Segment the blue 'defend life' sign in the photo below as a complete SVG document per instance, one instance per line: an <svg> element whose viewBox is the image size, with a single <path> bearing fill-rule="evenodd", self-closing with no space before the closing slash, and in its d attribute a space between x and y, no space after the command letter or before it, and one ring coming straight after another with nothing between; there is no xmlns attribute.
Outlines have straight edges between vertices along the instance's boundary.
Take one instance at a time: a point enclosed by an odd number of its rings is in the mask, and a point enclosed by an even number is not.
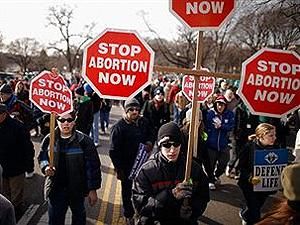
<svg viewBox="0 0 300 225"><path fill-rule="evenodd" d="M254 191L275 191L281 189L280 175L282 171L287 164L288 160L288 149L279 149L257 150L256 148L254 155L254 167L253 176L259 179L260 182L254 186Z"/></svg>

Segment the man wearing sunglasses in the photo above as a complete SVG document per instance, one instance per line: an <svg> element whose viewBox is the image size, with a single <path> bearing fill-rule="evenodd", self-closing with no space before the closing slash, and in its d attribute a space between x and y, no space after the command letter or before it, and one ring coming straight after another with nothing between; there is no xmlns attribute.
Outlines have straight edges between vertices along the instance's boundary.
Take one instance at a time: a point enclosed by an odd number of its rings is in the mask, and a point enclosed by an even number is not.
<svg viewBox="0 0 300 225"><path fill-rule="evenodd" d="M121 119L112 127L110 139L110 149L109 154L112 161L119 180L121 180L122 193L123 207L123 214L125 218L127 225L133 225L133 220L134 210L132 205L131 196L132 181L129 177L135 162L141 144L150 152L152 148L154 141L154 136L153 129L146 118L140 116L140 105L138 101L134 98L125 101L124 108L125 112L122 119Z"/></svg>
<svg viewBox="0 0 300 225"><path fill-rule="evenodd" d="M39 157L39 161L42 172L46 175L45 185L44 189L45 197L48 201L49 225L57 225L64 224L67 210L69 206L72 213L72 224L81 225L86 225L86 213L84 203L84 198L87 197L90 205L92 206L96 204L98 198L96 190L101 187L101 181L100 160L95 146L92 139L90 137L75 129L75 113L69 113L65 115L57 117L57 123L58 127L55 131L54 158L54 165L49 167L49 157L48 153L49 143L49 135L46 136L42 142Z"/></svg>
<svg viewBox="0 0 300 225"><path fill-rule="evenodd" d="M147 162L143 164L133 183L132 194L133 204L136 211L136 225L152 225L156 224L165 225L196 225L199 217L205 211L209 198L208 179L204 173L201 166L194 161L192 162L191 179L189 182L183 182L185 174L185 165L186 161L185 157L181 152L182 137L181 132L178 126L175 122L170 122L161 126L158 133L158 144L160 151L150 156Z"/></svg>

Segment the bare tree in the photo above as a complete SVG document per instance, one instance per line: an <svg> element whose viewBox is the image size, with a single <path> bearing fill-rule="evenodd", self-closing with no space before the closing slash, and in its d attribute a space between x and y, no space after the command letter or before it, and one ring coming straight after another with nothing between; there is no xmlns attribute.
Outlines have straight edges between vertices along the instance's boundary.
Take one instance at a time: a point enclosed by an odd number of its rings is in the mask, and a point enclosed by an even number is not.
<svg viewBox="0 0 300 225"><path fill-rule="evenodd" d="M294 24L294 20L287 16L283 14L281 9L276 9L271 11L273 13L269 13L270 16L268 18L267 24L270 30L271 39L272 43L271 44L281 49L287 49L292 46L299 42L300 38L300 32L299 25L295 23Z"/></svg>
<svg viewBox="0 0 300 225"><path fill-rule="evenodd" d="M210 47L214 50L213 57L214 69L212 69L216 72L219 71L220 67L220 58L223 57L224 57L224 52L225 52L227 48L229 43L230 43L230 39L228 34L230 30L230 22L227 22L220 30L216 31L210 31L206 33L210 36L211 36L213 41L213 45Z"/></svg>
<svg viewBox="0 0 300 225"><path fill-rule="evenodd" d="M290 20L290 22L294 24L294 26L296 26L298 30L299 33L300 31L300 2L296 0L257 0L255 1L254 1L257 8L264 6L264 8L267 7L276 11L276 10L281 14Z"/></svg>
<svg viewBox="0 0 300 225"><path fill-rule="evenodd" d="M195 57L196 41L196 33L187 28L183 26L178 26L178 38L172 41L168 41L162 38L161 37L156 30L152 28L146 17L147 14L148 13L142 10L139 14L143 20L149 32L155 36L154 41L155 39L155 46L154 50L163 56L169 63L180 67L191 68L193 67Z"/></svg>
<svg viewBox="0 0 300 225"><path fill-rule="evenodd" d="M3 61L4 55L3 57L2 50L4 46L3 39L3 37L1 33L0 34L0 70L3 70L4 68L4 61L3 63L4 59Z"/></svg>
<svg viewBox="0 0 300 225"><path fill-rule="evenodd" d="M268 46L270 39L270 30L266 24L266 19L264 14L260 12L256 12L255 14L248 14L241 17L238 21L235 27L232 32L232 34L237 44L238 45L242 48L246 48L250 49L252 53L253 53L259 50L264 47Z"/></svg>
<svg viewBox="0 0 300 225"><path fill-rule="evenodd" d="M8 52L11 54L11 58L16 64L20 66L22 72L25 73L28 69L28 67L32 61L33 57L37 55L39 52L40 45L39 42L32 38L26 38L28 37L24 38L21 38L11 42L7 47Z"/></svg>
<svg viewBox="0 0 300 225"><path fill-rule="evenodd" d="M0 52L2 48L3 50L4 45L3 40L4 39L2 34L0 32Z"/></svg>
<svg viewBox="0 0 300 225"><path fill-rule="evenodd" d="M49 8L49 14L47 18L49 26L53 26L59 30L61 37L61 39L53 43L50 43L50 49L54 49L64 56L67 60L68 66L69 71L72 72L76 63L81 52L80 52L82 47L88 40L93 39L91 35L92 31L95 26L95 22L84 26L83 32L75 34L76 33L72 33L71 28L72 21L73 19L74 9L66 5L61 6L53 6Z"/></svg>

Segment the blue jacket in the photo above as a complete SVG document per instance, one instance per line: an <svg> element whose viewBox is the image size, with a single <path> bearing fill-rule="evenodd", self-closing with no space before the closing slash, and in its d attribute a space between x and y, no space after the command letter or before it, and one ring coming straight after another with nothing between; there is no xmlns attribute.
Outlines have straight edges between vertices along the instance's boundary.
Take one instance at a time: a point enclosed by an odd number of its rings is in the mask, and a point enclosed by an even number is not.
<svg viewBox="0 0 300 225"><path fill-rule="evenodd" d="M65 190L73 197L78 197L87 195L90 190L96 190L101 187L101 181L100 160L93 142L88 136L76 130L68 140L61 139L59 135L59 130L56 130L54 152L54 166L56 169L55 176L46 178L45 185L45 196L46 198L57 191ZM48 152L49 142L49 135L44 138L41 147L41 151L38 158L43 173L49 162Z"/></svg>
<svg viewBox="0 0 300 225"><path fill-rule="evenodd" d="M233 130L235 124L234 119L234 113L231 111L227 109L226 108L222 114L217 113L214 109L212 109L208 111L206 119L207 132L208 136L207 143L207 148L219 151L226 151L228 143L228 136L230 131ZM221 120L221 127L217 129L215 128L214 124L214 120L215 116Z"/></svg>

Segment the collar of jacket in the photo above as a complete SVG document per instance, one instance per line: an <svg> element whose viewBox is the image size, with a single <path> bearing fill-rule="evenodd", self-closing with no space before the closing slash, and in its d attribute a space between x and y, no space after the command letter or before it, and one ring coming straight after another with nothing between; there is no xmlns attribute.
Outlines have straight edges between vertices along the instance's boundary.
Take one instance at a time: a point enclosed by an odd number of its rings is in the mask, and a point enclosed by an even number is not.
<svg viewBox="0 0 300 225"><path fill-rule="evenodd" d="M280 147L276 145L274 145L276 144L272 145L263 146L258 139L254 139L254 143L257 144L255 145L262 149L277 149Z"/></svg>
<svg viewBox="0 0 300 225"><path fill-rule="evenodd" d="M124 121L128 124L133 124L138 125L138 121L141 117L140 114L136 120L129 120L126 114L124 112L123 117Z"/></svg>
<svg viewBox="0 0 300 225"><path fill-rule="evenodd" d="M185 159L185 158L181 152L179 155L177 161L173 162L168 161L166 157L162 154L161 150L159 150L157 154L157 156L160 162L161 162L167 165L171 166L175 166Z"/></svg>
<svg viewBox="0 0 300 225"><path fill-rule="evenodd" d="M55 142L59 140L60 137L61 139L60 132L60 131L58 127L56 128L55 129ZM76 132L75 127L73 127L72 134L69 139L69 143L73 141L74 141L74 140L76 137Z"/></svg>

